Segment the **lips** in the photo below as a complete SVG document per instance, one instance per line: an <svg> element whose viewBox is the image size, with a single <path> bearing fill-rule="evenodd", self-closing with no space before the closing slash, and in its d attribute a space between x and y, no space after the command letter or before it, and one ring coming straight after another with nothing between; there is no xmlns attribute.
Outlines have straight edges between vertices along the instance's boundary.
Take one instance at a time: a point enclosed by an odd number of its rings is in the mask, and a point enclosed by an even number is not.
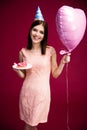
<svg viewBox="0 0 87 130"><path fill-rule="evenodd" d="M40 42L41 40L42 39L36 36L33 36L32 39L33 42Z"/></svg>
<svg viewBox="0 0 87 130"><path fill-rule="evenodd" d="M36 36L33 36L33 39L37 41L41 39L40 38Z"/></svg>

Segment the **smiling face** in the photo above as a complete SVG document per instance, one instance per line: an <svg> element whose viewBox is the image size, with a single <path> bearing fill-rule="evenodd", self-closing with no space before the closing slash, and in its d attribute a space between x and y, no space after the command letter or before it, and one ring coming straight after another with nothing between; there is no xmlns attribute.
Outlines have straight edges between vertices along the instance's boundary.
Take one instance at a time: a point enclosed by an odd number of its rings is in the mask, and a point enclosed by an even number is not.
<svg viewBox="0 0 87 130"><path fill-rule="evenodd" d="M36 43L41 44L39 43L43 40L44 36L44 28L42 24L36 26L34 26L31 31L30 35L31 35L32 42L33 44Z"/></svg>
<svg viewBox="0 0 87 130"><path fill-rule="evenodd" d="M44 21L40 20L36 20L31 24L30 29L28 35L28 40L27 49L32 50L30 49L40 48L41 50L41 54L45 54L46 50L48 35L48 24Z"/></svg>

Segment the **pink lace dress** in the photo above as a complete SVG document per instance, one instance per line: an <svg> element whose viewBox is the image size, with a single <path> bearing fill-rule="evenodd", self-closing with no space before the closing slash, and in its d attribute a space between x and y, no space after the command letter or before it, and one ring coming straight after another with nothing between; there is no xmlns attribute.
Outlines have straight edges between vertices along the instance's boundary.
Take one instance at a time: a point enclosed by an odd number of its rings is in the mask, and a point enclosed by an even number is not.
<svg viewBox="0 0 87 130"><path fill-rule="evenodd" d="M20 96L19 104L20 112L20 116L21 120L25 121L28 124L34 126L38 125L40 123L48 122L47 121L50 105L50 83L49 83L51 68L51 56L54 51L55 51L53 47L49 46L48 46L46 50L46 54L44 55L39 54L41 53L31 53L33 52L24 48L22 48L23 57L23 61L27 61L27 62L32 64L32 68L27 70L26 71L26 78L24 80L23 85L21 89Z"/></svg>

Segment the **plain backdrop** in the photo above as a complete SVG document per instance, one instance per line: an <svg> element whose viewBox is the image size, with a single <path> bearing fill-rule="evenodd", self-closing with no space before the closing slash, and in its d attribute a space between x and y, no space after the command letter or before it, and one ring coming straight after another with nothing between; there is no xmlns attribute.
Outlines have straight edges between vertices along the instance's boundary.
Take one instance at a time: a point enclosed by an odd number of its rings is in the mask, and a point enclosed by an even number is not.
<svg viewBox="0 0 87 130"><path fill-rule="evenodd" d="M24 79L20 79L17 75L12 69L12 65L14 62L18 62L18 53L21 48L26 46L27 44L27 39L29 28L34 18L37 7L39 5L43 15L45 19L48 23L49 34L48 37L48 44L53 46L56 49L58 57L58 64L60 61L61 57L59 53L60 49L64 49L63 45L59 39L56 29L56 21L55 23L56 15L58 10L61 6L66 5L76 8L79 8L85 11L86 16L87 14L87 1L83 0L0 0L0 130L23 130L24 128L24 122L22 122L19 118L19 98L20 90ZM39 124L38 129L39 130L67 130L67 109L69 109L68 113L69 119L69 124L70 130L87 130L87 30L82 40L78 46L74 49L71 55L71 61L68 66L68 75L66 76L66 66L63 71L63 72L59 78L57 79L53 79L51 75L51 82L50 80L51 88L51 104L48 122L44 124ZM68 78L68 86L69 102L67 105L67 92L66 77Z"/></svg>

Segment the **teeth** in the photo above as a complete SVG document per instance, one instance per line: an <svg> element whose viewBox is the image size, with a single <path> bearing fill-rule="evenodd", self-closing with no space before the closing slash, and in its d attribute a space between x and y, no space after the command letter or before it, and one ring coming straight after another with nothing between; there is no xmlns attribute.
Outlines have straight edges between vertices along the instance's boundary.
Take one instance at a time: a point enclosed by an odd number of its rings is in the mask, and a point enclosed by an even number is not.
<svg viewBox="0 0 87 130"><path fill-rule="evenodd" d="M38 37L34 37L35 40L39 40L39 38Z"/></svg>
<svg viewBox="0 0 87 130"><path fill-rule="evenodd" d="M35 38L35 40L38 40L38 38Z"/></svg>

